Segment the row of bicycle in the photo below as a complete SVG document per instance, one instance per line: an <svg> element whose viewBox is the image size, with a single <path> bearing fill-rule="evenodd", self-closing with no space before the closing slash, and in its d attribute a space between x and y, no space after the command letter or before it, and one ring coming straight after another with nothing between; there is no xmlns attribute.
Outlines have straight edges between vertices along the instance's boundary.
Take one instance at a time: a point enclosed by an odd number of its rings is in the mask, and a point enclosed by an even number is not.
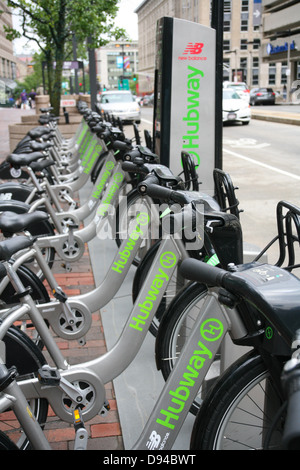
<svg viewBox="0 0 300 470"><path fill-rule="evenodd" d="M145 134L146 145L142 146L137 126L134 140L126 138L122 124L108 116L102 117L79 102L82 121L72 139L63 139L50 109L42 109L41 125L31 130L0 167L0 176L11 180L0 185L0 193L12 195L1 199L0 229L5 238L0 244L1 275L0 372L0 412L5 422L5 411L13 409L22 431L17 443L10 442L9 433L0 432L0 448L50 449L43 432L49 404L60 419L76 426L75 449L86 448L88 437L84 424L98 414L106 414L108 409L104 385L119 375L130 365L150 331L155 337L155 358L166 382L134 449L171 449L188 413L196 414L191 436L191 449L224 449L299 448L296 406L298 402L298 359L300 298L299 279L291 272L296 269L300 231L300 209L293 204L281 200L277 207L278 233L271 243L279 246L278 262L272 266L259 261L260 255L251 263L243 264L243 239L237 198L229 175L218 169L214 170L215 197L200 192L196 169L189 154L181 153L183 173L175 176L153 153L150 136ZM132 265L136 266L132 289L133 306L117 344L105 354L90 362L68 365L52 334L82 342L92 323L92 313L102 308L114 298ZM96 238L102 244L108 227L117 244L115 257L101 284L88 293L69 297L59 286L52 271L54 259L61 258L67 269L82 257L86 243ZM246 353L231 365L225 364L224 357L229 344L244 346ZM86 201L77 203L77 191L88 184L92 186ZM25 328L29 324L34 326L36 334L32 339ZM46 362L43 347L51 358L52 367ZM50 297L44 283L49 285L54 296ZM212 369L219 371L211 380Z"/></svg>

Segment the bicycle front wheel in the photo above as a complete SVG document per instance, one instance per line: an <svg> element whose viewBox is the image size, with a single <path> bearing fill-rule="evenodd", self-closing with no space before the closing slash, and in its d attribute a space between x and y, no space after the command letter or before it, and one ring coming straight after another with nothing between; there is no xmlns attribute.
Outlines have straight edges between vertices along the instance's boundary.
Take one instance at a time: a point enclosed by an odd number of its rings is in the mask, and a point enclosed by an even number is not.
<svg viewBox="0 0 300 470"><path fill-rule="evenodd" d="M39 368L47 363L42 353L39 349L27 335L22 332L19 328L12 326L8 330L3 339L6 349L6 365L8 369L12 366L16 366L19 374L17 380L24 380L36 375ZM1 413L0 422L5 427L5 432L8 436L9 440L13 441L18 448L22 450L30 449L30 445L29 441L21 428L18 428L17 421L8 410L8 412ZM46 399L33 399L29 401L31 409L40 425L43 426L47 420L48 410L48 403Z"/></svg>
<svg viewBox="0 0 300 470"><path fill-rule="evenodd" d="M220 379L214 385L203 402L198 413L194 424L190 448L194 450L260 450L264 449L275 450L280 448L284 419L273 420L282 404L281 398L265 364L257 353L252 352L247 354L233 364Z"/></svg>

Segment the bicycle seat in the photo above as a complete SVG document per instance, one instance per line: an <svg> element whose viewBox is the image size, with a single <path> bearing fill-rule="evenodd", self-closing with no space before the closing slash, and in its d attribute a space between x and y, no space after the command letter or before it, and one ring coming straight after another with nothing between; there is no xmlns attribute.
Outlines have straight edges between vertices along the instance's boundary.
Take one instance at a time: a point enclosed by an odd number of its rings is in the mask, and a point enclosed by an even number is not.
<svg viewBox="0 0 300 470"><path fill-rule="evenodd" d="M53 143L47 142L40 142L32 141L31 143L30 141L30 146L33 151L43 151L53 146Z"/></svg>
<svg viewBox="0 0 300 470"><path fill-rule="evenodd" d="M40 108L40 112L42 113L46 113L52 111L53 109L53 107L47 107L43 108Z"/></svg>
<svg viewBox="0 0 300 470"><path fill-rule="evenodd" d="M48 134L52 133L52 129L43 126L39 126L33 129L28 132L28 136L32 138L32 139L36 139Z"/></svg>
<svg viewBox="0 0 300 470"><path fill-rule="evenodd" d="M33 245L35 239L24 236L17 236L4 241L0 242L0 260L4 261L8 261L14 254Z"/></svg>
<svg viewBox="0 0 300 470"><path fill-rule="evenodd" d="M29 166L31 162L35 161L41 158L44 158L45 156L43 152L34 152L27 154L28 153L20 154L10 154L6 159L13 167L18 168L22 166Z"/></svg>
<svg viewBox="0 0 300 470"><path fill-rule="evenodd" d="M22 213L18 214L14 212L9 211L5 211L0 214L0 229L4 235L4 236L9 237L18 232L21 232L29 228L30 226L42 221L46 220L50 217L48 214L42 211L37 211L30 213Z"/></svg>
<svg viewBox="0 0 300 470"><path fill-rule="evenodd" d="M30 163L29 167L30 166L34 172L38 172L42 171L50 166L55 165L55 161L51 159L47 159L45 160L36 162L36 161Z"/></svg>

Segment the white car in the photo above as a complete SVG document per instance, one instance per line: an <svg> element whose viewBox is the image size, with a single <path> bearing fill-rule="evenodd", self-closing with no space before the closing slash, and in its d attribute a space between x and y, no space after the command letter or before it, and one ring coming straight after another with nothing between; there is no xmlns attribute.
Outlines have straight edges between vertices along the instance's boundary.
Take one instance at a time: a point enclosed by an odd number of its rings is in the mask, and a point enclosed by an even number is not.
<svg viewBox="0 0 300 470"><path fill-rule="evenodd" d="M101 112L106 112L118 117L123 121L130 121L140 123L141 117L141 112L140 107L133 96L130 91L119 91L106 91L101 94L99 107Z"/></svg>
<svg viewBox="0 0 300 470"><path fill-rule="evenodd" d="M244 82L234 82L227 81L223 82L223 88L229 88L235 90L239 95L239 96L247 102L249 103L250 99L250 90L246 83Z"/></svg>
<svg viewBox="0 0 300 470"><path fill-rule="evenodd" d="M251 109L249 103L242 99L240 97L235 90L228 88L223 89L223 122L240 122L244 125L250 124L251 116Z"/></svg>

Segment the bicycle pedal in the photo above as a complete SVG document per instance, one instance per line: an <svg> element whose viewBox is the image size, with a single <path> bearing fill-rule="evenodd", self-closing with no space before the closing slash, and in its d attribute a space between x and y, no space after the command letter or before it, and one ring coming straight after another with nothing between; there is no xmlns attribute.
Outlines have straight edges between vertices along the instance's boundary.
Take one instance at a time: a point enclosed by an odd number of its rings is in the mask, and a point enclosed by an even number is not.
<svg viewBox="0 0 300 470"><path fill-rule="evenodd" d="M104 404L99 413L100 416L105 417L110 410L111 409L108 401L106 400L104 403Z"/></svg>
<svg viewBox="0 0 300 470"><path fill-rule="evenodd" d="M50 367L46 365L44 366L38 370L38 378L42 386L46 386L50 387L53 386L57 386L60 382L61 378L60 374L58 370Z"/></svg>
<svg viewBox="0 0 300 470"><path fill-rule="evenodd" d="M74 450L86 450L87 446L88 438L88 434L83 421L81 413L79 409L75 409L73 412L75 435Z"/></svg>

